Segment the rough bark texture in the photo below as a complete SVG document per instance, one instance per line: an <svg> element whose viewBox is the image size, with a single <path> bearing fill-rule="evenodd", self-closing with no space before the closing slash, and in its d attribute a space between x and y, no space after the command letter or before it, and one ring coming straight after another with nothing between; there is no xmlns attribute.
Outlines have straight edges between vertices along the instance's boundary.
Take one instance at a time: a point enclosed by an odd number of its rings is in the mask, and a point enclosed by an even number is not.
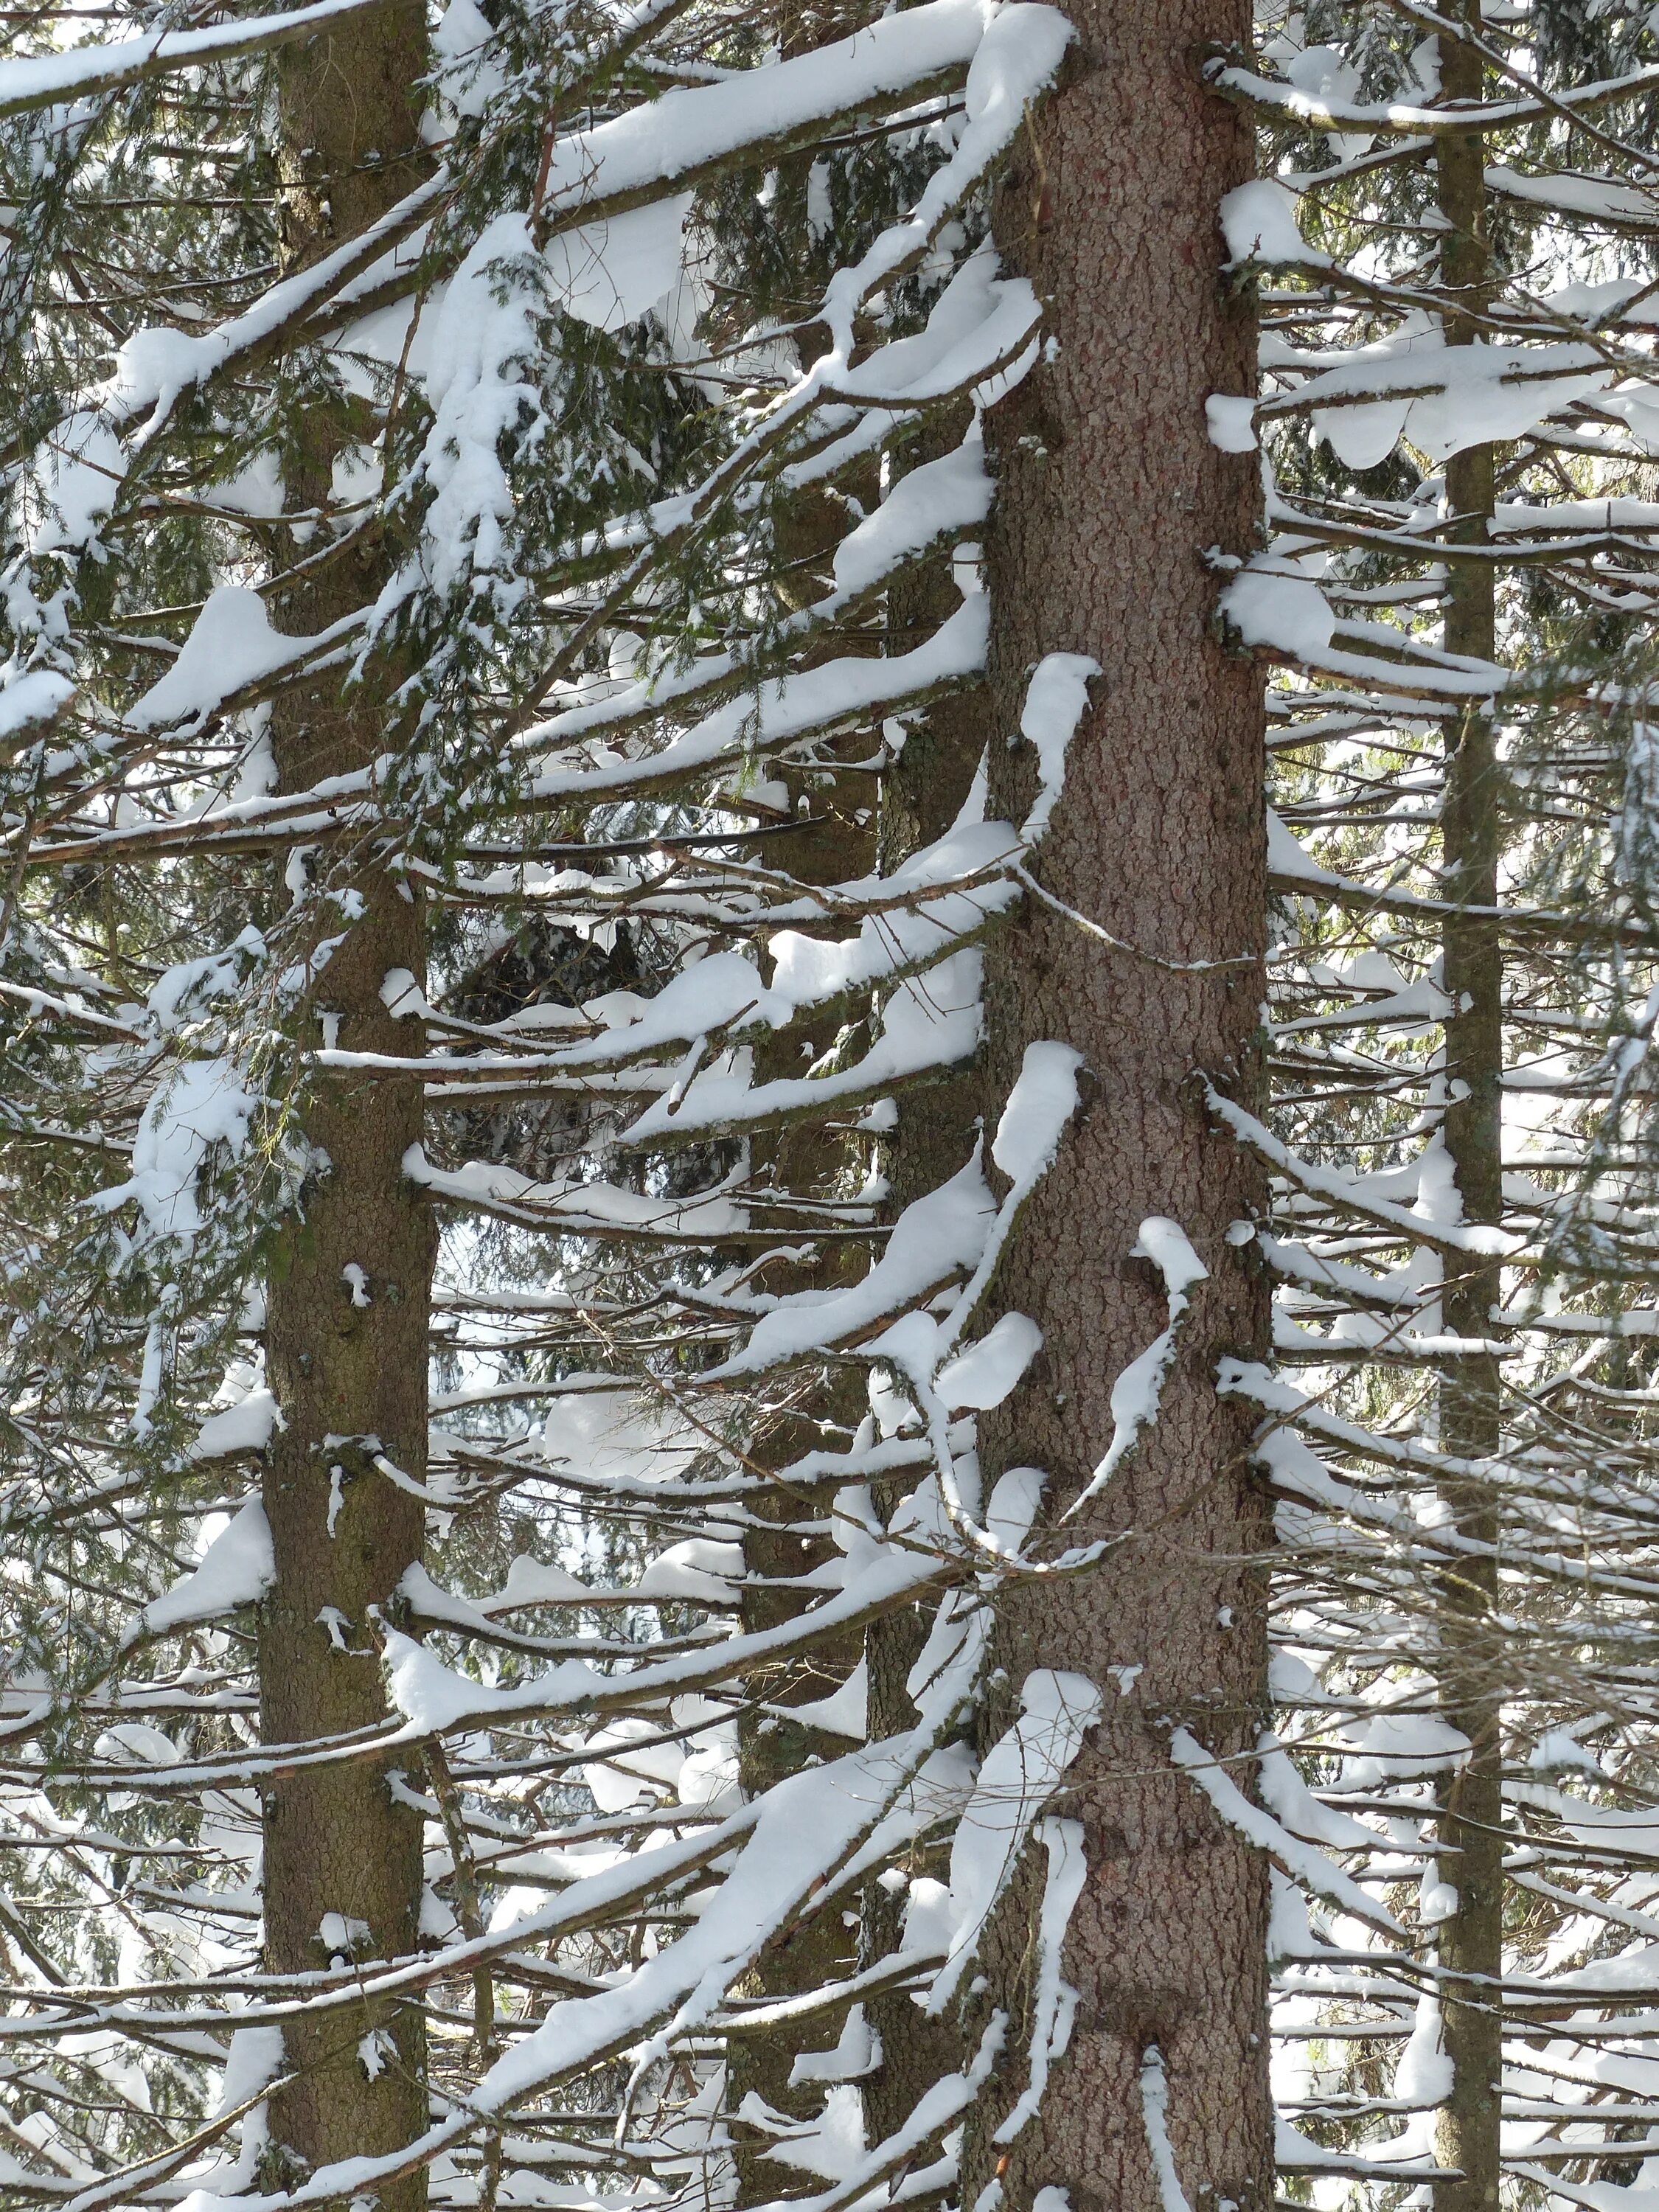
<svg viewBox="0 0 1659 2212"><path fill-rule="evenodd" d="M1105 1698L1060 1809L1083 1822L1089 1874L1066 1937L1063 1973L1080 1995L1068 2053L1054 2068L1040 2114L1005 2147L994 2134L1024 2082L1041 1852L1032 1850L987 1944L975 2026L994 2005L1008 2014L1006 2053L969 2118L963 2203L997 2178L1003 2207L1027 2208L1044 2185L1066 2188L1074 2212L1167 2206L1149 2148L1141 2081L1148 2051L1162 2055L1175 2166L1189 2205L1266 2207L1273 2194L1264 1987L1267 1868L1171 1765L1170 1731L1182 1723L1222 1756L1251 1747L1264 1715L1266 1512L1249 1469L1249 1414L1214 1389L1218 1359L1262 1351L1267 1290L1249 1245L1230 1243L1228 1226L1261 1212L1259 1171L1206 1122L1196 1073L1258 1102L1264 898L1262 712L1259 677L1216 639L1207 547L1249 551L1257 501L1255 464L1209 446L1205 396L1253 389L1253 316L1224 293L1217 203L1253 172L1249 125L1201 89L1205 47L1249 37L1247 0L1073 0L1079 39L1064 88L1038 112L996 215L1001 251L1048 303L1051 355L990 420L1000 489L988 547L996 726L1015 732L1029 668L1049 651L1086 652L1103 664L1037 873L1053 891L1129 943L1177 961L1250 957L1221 973L1178 975L1106 948L1034 902L988 960L988 1115L1000 1109L1028 1041L1058 1038L1079 1048L1090 1071L1085 1109L1032 1203L999 1279L999 1302L1038 1321L1045 1346L1017 1395L984 1424L986 1479L1022 1464L1048 1472L1049 1516L1078 1494L1113 1437L1112 1383L1166 1322L1161 1281L1132 1251L1146 1216L1179 1221L1207 1267L1154 1430L1065 1539L1133 1532L1094 1575L1026 1589L1007 1601L1000 1626L993 1728L1007 1725L1024 1677L1039 1667L1085 1672ZM993 812L1020 819L1035 785L1030 748L993 742Z"/></svg>
<svg viewBox="0 0 1659 2212"><path fill-rule="evenodd" d="M430 1211L401 1172L404 1152L422 1133L419 1081L347 1077L324 1080L303 1115L307 1140L324 1156L276 1255L267 1294L268 1375L287 1423L270 1449L264 1490L277 1571L260 1624L261 1717L267 1741L298 1742L373 1725L387 1711L370 1619L423 1550L423 1506L374 1468L378 1451L418 1482L425 1473L428 1302L435 1239ZM268 1786L264 1806L266 1950L270 1968L283 1975L328 1966L331 1955L396 1956L416 1948L422 1883L422 1815L395 1799L384 1765L353 1763L285 1777ZM426 64L422 12L401 0L287 54L279 68L284 252L296 266L362 228L410 185L418 151L416 82ZM287 2058L301 2078L273 2101L273 2143L308 2166L396 2149L422 2130L427 2115L423 2027L418 2006L364 2010L325 2031L287 2030ZM391 1054L407 1049L408 1027L393 1022L380 999L388 969L425 975L423 915L375 849L342 860L331 886L362 901L300 1020L301 1041ZM390 738L385 689L370 679L343 702L337 674L283 696L271 729L281 788L292 790L370 762ZM283 629L312 634L376 593L383 556L372 550L334 560L277 599L272 611ZM308 405L285 458L290 507L325 498L334 456L353 434L342 405ZM387 2212L418 2212L427 2192L420 2173L380 2193ZM349 898L317 935L336 935L356 902ZM328 1913L349 1924L324 1940Z"/></svg>
<svg viewBox="0 0 1659 2212"><path fill-rule="evenodd" d="M312 41L284 49L277 58L279 229L283 263L296 269L361 234L415 185L427 163L419 137L420 81L429 66L423 11L410 0L387 0L385 5L322 30Z"/></svg>
<svg viewBox="0 0 1659 2212"><path fill-rule="evenodd" d="M1495 2212L1498 2201L1502 2008L1492 1986L1501 1974L1503 1898L1502 1774L1496 1564L1469 1561L1447 1577L1442 1591L1440 1689L1446 1717L1475 1747L1467 1765L1447 1783L1441 1873L1456 1893L1456 1907L1437 1932L1443 1996L1443 2039L1453 2083L1437 2128L1437 2156L1458 2176L1434 2185L1435 2212ZM1443 983L1452 1006L1443 1033L1447 1103L1443 1131L1466 1221L1494 1224L1501 1219L1502 958L1497 921L1463 911L1448 921L1443 935ZM1442 812L1443 898L1461 908L1495 907L1501 830L1496 728L1489 713L1465 714L1447 763ZM1449 226L1442 241L1442 276L1458 309L1445 319L1449 343L1472 343L1492 278L1481 137L1437 139L1438 201ZM1448 1362L1439 1389L1442 1442L1449 1452L1478 1460L1495 1455L1503 1444L1498 1364L1488 1352ZM1495 576L1489 562L1452 562L1443 636L1449 651L1492 659L1496 647ZM1487 539L1494 496L1494 449L1483 445L1454 457L1446 466L1446 492L1457 538L1477 544ZM1462 1264L1454 1269L1443 1297L1443 1322L1451 1336L1488 1340L1503 1295L1501 1267ZM1444 1493L1456 1527L1466 1535L1490 1544L1499 1533L1488 1486L1454 1485ZM1448 100L1478 100L1483 92L1484 66L1474 50L1443 39L1443 88ZM1478 0L1465 0L1460 16L1476 34L1481 28Z"/></svg>

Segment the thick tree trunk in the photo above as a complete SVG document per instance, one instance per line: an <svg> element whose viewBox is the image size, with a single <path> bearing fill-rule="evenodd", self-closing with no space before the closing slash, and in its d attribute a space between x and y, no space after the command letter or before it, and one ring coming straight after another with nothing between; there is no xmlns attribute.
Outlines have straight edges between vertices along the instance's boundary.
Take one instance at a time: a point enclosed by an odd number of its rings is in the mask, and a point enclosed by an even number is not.
<svg viewBox="0 0 1659 2212"><path fill-rule="evenodd" d="M1439 1626L1441 1696L1447 1718L1474 1747L1468 1763L1446 1785L1441 1875L1455 1893L1456 1906L1438 1930L1445 2051L1451 2063L1451 2090L1436 2130L1438 2160L1460 2176L1435 2184L1435 2212L1496 2212L1498 2206L1503 1879L1502 1790L1494 1561L1465 1562L1444 1579ZM1495 724L1490 712L1471 711L1462 717L1447 765L1442 812L1443 898L1460 909L1443 932L1443 983L1451 1007L1444 1029L1445 1142L1467 1223L1497 1224L1502 1218L1501 1148L1503 1039L1501 934L1489 911L1498 902L1500 819ZM1443 281L1455 305L1445 319L1448 343L1473 343L1493 276L1480 136L1437 139ZM1501 1449L1500 1379L1496 1358L1480 1352L1448 1363L1439 1389L1442 1444L1460 1457L1485 1460ZM1443 635L1447 650L1491 659L1496 647L1495 576L1489 562L1451 562ZM1446 465L1446 495L1457 541L1486 543L1494 499L1494 449L1482 445L1455 456ZM1489 1340L1502 1298L1502 1267L1460 1262L1442 1299L1445 1328L1454 1337ZM1455 1528L1477 1541L1494 1543L1499 1532L1489 1485L1449 1485L1444 1493ZM1485 76L1480 54L1447 37L1441 41L1443 94L1449 100L1479 100ZM1476 35L1481 29L1479 0L1463 0L1461 16Z"/></svg>
<svg viewBox="0 0 1659 2212"><path fill-rule="evenodd" d="M1108 949L1036 902L989 956L987 993L993 1113L1036 1038L1069 1042L1088 1065L1086 1106L1024 1218L999 1279L999 1302L1037 1321L1045 1345L1016 1395L984 1423L986 1479L1021 1464L1047 1471L1048 1522L1083 1488L1113 1436L1112 1385L1166 1324L1162 1282L1132 1251L1146 1216L1179 1222L1206 1268L1152 1430L1064 1538L1127 1537L1095 1573L1023 1589L1005 1603L993 1687L1004 1726L1032 1668L1083 1671L1104 1699L1058 1809L1083 1824L1088 1877L1069 1924L1062 1971L1079 1996L1068 2052L1054 2068L1039 2114L1005 2143L996 2135L1024 2081L1041 1850L1033 1850L989 1941L981 2005L1008 2014L1007 2055L970 2118L964 2203L994 2178L1003 2207L1026 2209L1045 2185L1066 2189L1073 2212L1165 2212L1173 2203L1164 2143L1188 2206L1267 2207L1273 2193L1265 2005L1267 1867L1171 1762L1170 1729L1182 1724L1218 1756L1249 1753L1265 1715L1265 1510L1249 1468L1249 1415L1215 1389L1224 1354L1262 1355L1267 1290L1249 1242L1235 1243L1265 1200L1259 1170L1206 1122L1197 1073L1258 1103L1265 892L1262 708L1259 677L1217 639L1207 547L1248 552L1257 512L1257 467L1208 444L1205 398L1254 388L1254 318L1224 295L1217 204L1253 171L1249 126L1201 87L1204 49L1249 38L1248 0L1072 0L1079 40L1063 88L1037 115L997 211L1001 252L1046 300L1051 337L1044 362L991 417L1000 489L988 550L994 614L992 695L1000 731L1016 732L1029 669L1050 651L1091 653L1103 667L1070 750L1066 793L1036 865L1048 889L1130 944L1172 961L1245 960L1218 972L1180 974ZM992 744L993 812L1020 820L1035 787L1030 747Z"/></svg>
<svg viewBox="0 0 1659 2212"><path fill-rule="evenodd" d="M387 1711L370 1619L423 1550L423 1506L374 1466L382 1456L418 1483L425 1473L428 1303L435 1237L430 1211L401 1172L404 1152L422 1133L420 1082L348 1075L323 1079L303 1116L316 1167L276 1258L268 1290L266 1343L270 1379L287 1423L270 1447L264 1491L277 1572L260 1625L261 1717L267 1741L296 1743L373 1725ZM268 1786L264 1804L265 1936L268 1966L282 1974L325 1967L332 1956L392 1957L416 1947L422 1877L421 1814L397 1799L385 1765L354 1762L294 1773ZM398 0L285 56L280 73L284 247L295 266L361 230L414 182L419 155L416 83L426 64L423 15L413 0ZM273 2143L308 2166L395 2150L422 2130L428 2116L422 2015L416 2005L337 2016L327 2030L288 2029L287 2059L301 2075L273 2104ZM299 1041L393 1055L408 1048L380 995L389 969L424 975L423 914L379 850L366 845L346 861L319 855L313 866L339 869L319 937L345 933L319 975ZM271 729L281 787L292 790L371 762L391 738L386 689L370 678L343 702L337 674L282 696ZM272 611L285 630L312 634L376 594L382 556L372 551L335 560L280 597ZM334 457L353 436L343 407L320 398L306 406L285 461L290 509L326 498ZM420 2173L380 2193L387 2212L418 2212L427 2192Z"/></svg>

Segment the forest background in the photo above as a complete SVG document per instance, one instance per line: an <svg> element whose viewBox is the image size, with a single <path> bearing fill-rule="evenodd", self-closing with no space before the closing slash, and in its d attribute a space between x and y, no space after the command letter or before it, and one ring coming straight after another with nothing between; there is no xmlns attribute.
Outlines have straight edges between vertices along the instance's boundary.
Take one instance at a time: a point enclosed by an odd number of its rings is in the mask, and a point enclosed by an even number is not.
<svg viewBox="0 0 1659 2212"><path fill-rule="evenodd" d="M0 71L0 469L6 493L0 684L0 2194L65 2212L689 2207L1651 2211L1659 2153L1659 1374L1653 1035L1659 1016L1657 9L1620 0L319 0L290 10L115 1L6 11Z"/></svg>

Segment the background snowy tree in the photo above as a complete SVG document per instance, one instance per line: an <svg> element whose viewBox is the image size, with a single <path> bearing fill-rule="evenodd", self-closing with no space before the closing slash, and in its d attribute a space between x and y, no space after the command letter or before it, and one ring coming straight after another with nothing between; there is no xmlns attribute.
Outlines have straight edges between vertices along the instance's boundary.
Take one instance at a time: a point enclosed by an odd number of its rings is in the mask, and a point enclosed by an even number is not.
<svg viewBox="0 0 1659 2212"><path fill-rule="evenodd" d="M984 181L1064 53L1061 18L945 4L774 56L757 12L449 11L427 69L414 16L333 8L262 29L46 57L21 76L18 177L45 177L30 222L106 223L110 160L172 179L191 135L159 138L147 100L210 106L264 188L215 193L167 249L229 312L165 324L141 228L125 320L83 334L43 246L17 375L54 393L21 465L13 589L18 1148L59 1147L64 1188L20 1175L11 1510L38 1569L16 1591L15 1801L48 1838L84 1820L134 1915L125 1954L100 1959L93 1893L76 1893L18 2029L55 2053L65 2015L109 2024L124 2106L31 2066L35 2127L100 2203L198 2187L287 2202L524 2191L541 2172L723 2191L726 2042L770 2051L761 2077L789 2089L794 2045L818 2053L793 2116L751 2094L731 2115L740 2167L782 2130L799 2163L845 2168L856 2147L857 1995L924 1981L940 1955L933 1928L842 1986L767 1962L853 1910L868 1880L975 1802L966 1744L988 1610L1026 1494L987 1522L955 1475L969 1431L914 1435L904 1398L945 1372L971 1408L1007 1355L966 1346L999 1217L967 1146L943 1189L888 1220L870 1169L894 1095L973 1052L979 935L1030 844L974 805L884 878L827 830L933 698L977 677L987 624L971 554L943 607L893 651L886 585L981 525L988 500L975 410L1035 353L1037 303L977 248ZM865 1753L855 1680L804 1710L813 1669L836 1682L866 1620L933 1603L908 1728ZM869 2155L872 2178L942 2153L990 2047ZM1066 1109L1051 1087L1009 1118L1006 1156L1040 1171ZM177 2052L166 2109L122 2054L129 2029ZM736 1749L788 1729L769 1792L738 1794ZM890 1333L922 1300L949 1313L923 1364ZM64 882L94 884L116 918L90 936L58 900ZM1062 1696L1046 1724L1057 1774L1079 1724ZM1049 799L1064 729L1043 731ZM763 1530L769 1585L742 1576Z"/></svg>
<svg viewBox="0 0 1659 2212"><path fill-rule="evenodd" d="M1401 7L1275 14L1258 71L1218 64L1214 81L1262 118L1273 173L1224 210L1236 268L1262 295L1265 398L1253 415L1269 458L1273 544L1229 586L1224 605L1243 639L1277 659L1271 871L1279 895L1272 1131L1228 1115L1273 1171L1280 1373L1234 1372L1271 1422L1261 1448L1281 1503L1282 1739L1302 1754L1293 1773L1270 1747L1261 1785L1276 1814L1304 1839L1348 1845L1364 1893L1279 1925L1286 2185L1321 2203L1430 2178L1437 2206L1613 2202L1640 2182L1651 2063L1644 2029L1614 1991L1644 1978L1651 1733L1643 1681L1650 1512L1641 1437L1650 1170L1638 1093L1653 946L1637 880L1653 544L1649 326L1651 28L1639 10ZM1251 434L1224 407L1218 434Z"/></svg>

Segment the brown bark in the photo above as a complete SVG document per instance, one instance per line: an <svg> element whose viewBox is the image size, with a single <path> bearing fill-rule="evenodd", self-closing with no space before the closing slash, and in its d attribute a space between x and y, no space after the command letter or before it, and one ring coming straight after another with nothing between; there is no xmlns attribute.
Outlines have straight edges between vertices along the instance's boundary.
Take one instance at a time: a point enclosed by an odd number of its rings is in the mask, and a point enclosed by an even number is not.
<svg viewBox="0 0 1659 2212"><path fill-rule="evenodd" d="M274 1261L266 1303L267 1369L286 1424L270 1449L264 1490L277 1572L260 1622L261 1720L267 1741L295 1743L375 1723L387 1711L371 1620L423 1549L423 1505L374 1467L378 1453L419 1483L426 1465L428 1324L434 1234L430 1211L402 1175L402 1157L422 1130L419 1080L343 1075L319 1080L302 1119L317 1164ZM386 1766L356 1763L288 1776L268 1786L264 1806L266 1957L270 1970L283 1974L325 1966L344 1948L368 1959L406 1954L416 1945L422 1877L422 1815L395 1799ZM425 65L423 14L410 0L397 0L286 55L279 70L284 254L297 266L360 230L408 188L419 160L416 83ZM325 2030L287 2029L286 2057L300 2077L272 2103L273 2144L307 2166L398 2149L426 2125L424 2033L418 2006L369 2008ZM380 998L388 969L424 974L424 918L380 849L363 848L329 878L330 890L358 897L327 902L314 936L343 934L298 1024L298 1042L397 1054L407 1043ZM343 698L337 675L284 694L273 716L272 741L282 789L367 764L392 740L386 682L371 678ZM376 594L385 556L370 552L329 563L272 608L283 629L312 634ZM325 401L307 406L285 460L290 508L325 499L333 459L352 434L343 408ZM387 2212L419 2212L427 2194L422 2172L381 2192ZM320 1933L329 1913L364 1929L344 1944Z"/></svg>
<svg viewBox="0 0 1659 2212"><path fill-rule="evenodd" d="M842 1636L801 1656L752 1671L744 1680L749 1700L738 1723L738 1780L746 1798L757 1798L812 1759L840 1756L847 1740L787 1717L787 1709L829 1697L847 1680L860 1657L856 1637ZM797 1522L822 1519L827 1499L809 1500L781 1487L756 1500L743 1538L745 1580L739 1614L744 1634L775 1627L805 1610L810 1593L774 1586L807 1574L835 1556L832 1539L796 1534ZM868 775L837 775L833 767L815 770L780 769L793 811L804 805L817 820L788 852L788 867L800 882L825 886L866 874L874 860L874 792ZM856 1938L843 1923L840 1902L798 1918L769 1945L740 1988L744 1996L779 1997L808 1992L849 1975L856 1966ZM763 1217L765 1194L830 1196L836 1184L859 1181L846 1137L805 1121L756 1144L752 1164ZM789 2077L802 2040L798 2029L735 2039L728 2056L728 2097L732 2113L752 2094L774 2112L804 2121L822 2104L821 2085L792 2087ZM781 519L776 539L786 605L807 606L829 589L829 561L847 523L844 506L823 493L811 493ZM844 1370L803 1387L797 1404L777 1413L750 1449L756 1463L778 1468L823 1442L819 1422L854 1425L862 1413L856 1378ZM732 2127L738 2205L770 2203L787 2182L790 2169L767 2156L773 2137L736 2119ZM769 1276L768 1287L780 1291L823 1286L861 1271L865 1257L854 1244L836 1244L824 1259ZM801 1073L799 1040L782 1040L756 1052L757 1080ZM822 1053L834 1040L813 1040Z"/></svg>
<svg viewBox="0 0 1659 2212"><path fill-rule="evenodd" d="M1207 1266L1154 1429L1065 1537L1129 1536L1094 1574L1012 1594L999 1620L993 1725L1006 1726L1024 1675L1039 1667L1085 1672L1104 1698L1059 1809L1082 1821L1089 1873L1064 1948L1063 1973L1080 1993L1074 2028L1038 2115L1005 2148L994 2134L1022 2087L1042 1851L1032 1850L987 1944L976 2026L993 2005L1009 2015L1007 2052L969 2118L963 2203L996 2178L1003 2207L1028 2207L1044 2185L1066 2187L1075 2212L1162 2206L1142 2104L1142 2062L1155 2045L1168 2075L1168 2136L1188 2203L1266 2207L1273 2193L1265 1990L1266 1865L1170 1763L1170 1730L1182 1723L1221 1756L1249 1752L1264 1716L1267 1514L1249 1471L1249 1415L1214 1388L1223 1355L1261 1356L1267 1318L1262 1271L1227 1229L1261 1212L1260 1172L1206 1121L1195 1072L1259 1103L1264 897L1262 709L1258 677L1215 636L1206 547L1248 552L1257 511L1256 465L1210 447L1205 397L1254 388L1254 319L1223 293L1217 203L1253 172L1249 125L1201 88L1203 50L1249 37L1247 0L1073 1L1079 39L1063 87L1037 115L997 210L999 244L1048 303L1050 353L991 420L1000 493L988 551L994 616L991 687L997 729L1016 731L1029 669L1050 651L1089 653L1102 664L1037 873L1052 891L1132 945L1176 961L1250 957L1248 966L1178 975L1107 949L1034 902L988 961L988 1116L1000 1109L1030 1040L1068 1042L1088 1064L1086 1106L1030 1207L998 1279L998 1302L1037 1320L1045 1346L1018 1393L983 1425L986 1479L1020 1464L1048 1471L1049 1516L1078 1495L1113 1435L1112 1383L1166 1322L1162 1283L1131 1251L1144 1217L1173 1217ZM1030 748L992 744L993 812L1020 820L1035 786Z"/></svg>
<svg viewBox="0 0 1659 2212"><path fill-rule="evenodd" d="M1498 2201L1502 2005L1494 1984L1502 1973L1503 1807L1496 1565L1492 1559L1464 1563L1443 1582L1439 1624L1441 1699L1447 1718L1474 1747L1468 1764L1447 1783L1440 1869L1458 1901L1438 1932L1445 2051L1451 2063L1451 2090L1437 2126L1437 2160L1458 2176L1434 2185L1435 2212L1495 2212ZM1448 920L1443 933L1443 984L1452 1007L1443 1030L1447 1096L1443 1133L1467 1222L1501 1221L1502 950L1496 921L1462 910ZM1489 712L1465 714L1447 762L1442 811L1443 898L1459 909L1497 905L1501 828L1495 724ZM1449 227L1442 237L1442 278L1453 302L1445 321L1449 344L1473 343L1493 278L1480 134L1437 138L1438 203ZM1480 1352L1447 1362L1439 1387L1442 1442L1450 1453L1481 1460L1502 1449L1500 1381L1497 1359ZM1488 562L1451 563L1444 625L1447 650L1492 659L1496 647L1495 577ZM1446 493L1458 540L1486 540L1494 500L1494 448L1482 445L1452 458L1446 466ZM1446 1286L1442 1310L1449 1334L1489 1340L1502 1298L1502 1267L1461 1262ZM1448 1485L1443 1492L1456 1528L1479 1541L1495 1542L1500 1529L1488 1485ZM1443 89L1448 100L1479 100L1483 91L1484 65L1474 49L1443 39ZM1460 16L1477 35L1481 28L1478 0L1464 0Z"/></svg>
<svg viewBox="0 0 1659 2212"><path fill-rule="evenodd" d="M911 727L902 750L884 778L878 831L879 868L887 874L948 830L965 803L987 736L985 696L964 690L935 702ZM862 2087L866 2138L872 2145L896 2130L931 2084L961 2063L955 2021L929 2016L902 1990L867 1999L865 2014L880 2044L881 2062ZM889 1221L963 1167L972 1153L981 1101L976 1072L967 1068L899 1104L898 1123L881 1163L889 1184L884 1210ZM871 1625L866 1634L869 1735L873 1741L914 1728L918 1717L906 1684L931 1626L933 1607L919 1601ZM959 604L950 555L943 553L895 583L888 595L888 632L894 653L914 650ZM868 1886L863 1903L860 1964L872 1966L901 1947L905 1893L877 1881ZM906 458L916 466L955 449L966 431L965 410L953 409L927 426ZM904 1871L939 1879L948 1872L945 1853L936 1850L915 1854Z"/></svg>
<svg viewBox="0 0 1659 2212"><path fill-rule="evenodd" d="M829 1696L845 1682L858 1658L857 1640L843 1637L816 1649L809 1656L746 1676L748 1697L779 1709L769 1714L747 1707L739 1724L739 1782L746 1798L757 1798L814 1759L834 1759L848 1749L846 1740L787 1717L787 1709ZM780 1998L809 1993L848 1976L856 1967L855 1935L845 1925L840 1897L783 1927L740 1985L739 1994L749 1998ZM832 2046L839 2032L839 2021L805 2037L798 2027L735 2039L728 2049L728 2094L733 2114L750 2094L789 2119L806 2120L823 2103L823 2086L790 2084L795 2054L807 2045ZM744 1539L745 1575L779 1577L809 1572L825 1559L832 1547L823 1539L801 1539L791 1526L803 1517L799 1501L781 1493L759 1516L779 1524L750 1528ZM738 2205L769 2203L787 2191L792 2170L768 2156L773 2135L736 2119L732 2126ZM761 1589L744 1591L740 1623L746 1634L779 1625L803 1610L802 1593Z"/></svg>

